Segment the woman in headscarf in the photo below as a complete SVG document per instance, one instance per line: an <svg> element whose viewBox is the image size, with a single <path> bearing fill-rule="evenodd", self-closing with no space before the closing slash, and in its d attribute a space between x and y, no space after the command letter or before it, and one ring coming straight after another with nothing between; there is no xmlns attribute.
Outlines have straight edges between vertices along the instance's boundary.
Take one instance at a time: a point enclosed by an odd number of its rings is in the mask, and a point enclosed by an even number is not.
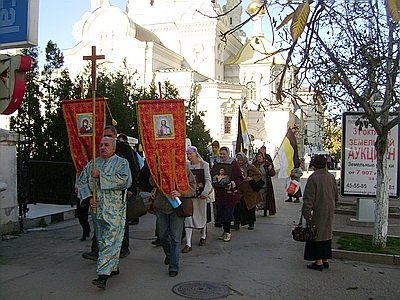
<svg viewBox="0 0 400 300"><path fill-rule="evenodd" d="M197 148L194 146L189 146L186 151L188 160L190 161L189 168L196 178L197 185L196 190L196 197L193 198L193 215L190 217L186 217L184 225L185 229L186 243L185 247L182 249L182 253L187 253L192 251L192 235L193 229L200 229L201 233L201 237L199 242L199 246L203 246L206 244L207 228L207 203L210 198L210 195L212 191L211 178L209 164L202 159L198 152Z"/></svg>
<svg viewBox="0 0 400 300"><path fill-rule="evenodd" d="M242 196L240 200L240 203L235 206L234 216L235 218L235 223L233 229L239 230L239 225L248 225L248 230L253 230L256 219L255 210L257 204L261 202L261 196L259 191L265 183L261 179L261 172L253 165L248 163L248 159L243 152L239 152L236 154L236 158L241 170L242 174L244 178L243 182L238 186Z"/></svg>
<svg viewBox="0 0 400 300"><path fill-rule="evenodd" d="M226 186L214 185L217 213L217 222L221 223L223 227L223 234L218 238L228 243L231 239L230 224L234 219L233 214L235 205L240 202L240 194L238 188L243 181L243 177L238 162L234 158L230 157L230 150L226 147L220 147L220 155L217 159L212 169L212 174L218 174L221 167L226 166L227 170L230 169L229 180L230 178L230 183Z"/></svg>
<svg viewBox="0 0 400 300"><path fill-rule="evenodd" d="M274 167L271 157L267 153L267 155L260 151L256 154L255 165L261 172L264 183L263 188L259 191L262 197L262 201L259 207L260 210L264 210L264 216L266 216L268 211L270 215L276 215L276 208L274 192L271 177L275 176L276 173Z"/></svg>
<svg viewBox="0 0 400 300"><path fill-rule="evenodd" d="M305 187L303 199L302 214L308 224L315 225L318 230L318 236L316 240L305 243L304 260L313 261L307 268L320 271L329 268L329 264L328 259L332 258L332 254L331 247L333 224L335 205L338 200L338 195L337 184L334 176L327 171L327 162L325 157L321 155L317 155L311 162L315 170L313 174L308 179Z"/></svg>

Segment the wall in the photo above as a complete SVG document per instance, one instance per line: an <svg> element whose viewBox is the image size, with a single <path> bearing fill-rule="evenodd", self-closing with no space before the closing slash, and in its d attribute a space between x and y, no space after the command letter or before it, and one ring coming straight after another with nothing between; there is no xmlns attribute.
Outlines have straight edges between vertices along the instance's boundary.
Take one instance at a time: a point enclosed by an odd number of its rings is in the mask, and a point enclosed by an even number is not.
<svg viewBox="0 0 400 300"><path fill-rule="evenodd" d="M0 182L5 183L6 185L6 190L0 192L0 230L1 234L5 234L10 233L18 229L18 212L17 189L17 169L16 146L18 135L12 132L0 128Z"/></svg>

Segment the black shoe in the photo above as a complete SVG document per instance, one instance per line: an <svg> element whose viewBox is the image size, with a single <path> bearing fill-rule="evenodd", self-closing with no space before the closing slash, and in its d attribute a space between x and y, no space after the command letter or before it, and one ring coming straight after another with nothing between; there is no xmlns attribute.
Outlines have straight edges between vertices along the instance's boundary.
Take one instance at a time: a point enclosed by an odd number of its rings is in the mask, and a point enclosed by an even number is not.
<svg viewBox="0 0 400 300"><path fill-rule="evenodd" d="M235 224L230 226L231 229L238 230L240 229L240 225L236 223Z"/></svg>
<svg viewBox="0 0 400 300"><path fill-rule="evenodd" d="M97 279L92 280L92 284L96 286L101 289L105 289L106 287L106 283L109 276L105 275L99 275Z"/></svg>
<svg viewBox="0 0 400 300"><path fill-rule="evenodd" d="M294 203L300 203L300 201L297 197L293 202Z"/></svg>
<svg viewBox="0 0 400 300"><path fill-rule="evenodd" d="M324 269L329 269L329 262L323 262L323 265Z"/></svg>
<svg viewBox="0 0 400 300"><path fill-rule="evenodd" d="M165 265L169 265L170 261L171 260L167 257L165 257L164 262Z"/></svg>
<svg viewBox="0 0 400 300"><path fill-rule="evenodd" d="M324 269L324 265L317 265L316 263L312 263L312 264L307 265L307 268L314 270L322 271Z"/></svg>
<svg viewBox="0 0 400 300"><path fill-rule="evenodd" d="M119 258L121 258L121 259L126 257L130 254L130 250L128 249L124 250L121 250L120 253Z"/></svg>
<svg viewBox="0 0 400 300"><path fill-rule="evenodd" d="M89 260L97 261L98 257L98 252L94 251L90 251L92 252L86 252L82 254L82 257Z"/></svg>
<svg viewBox="0 0 400 300"><path fill-rule="evenodd" d="M176 271L169 271L169 276L172 277L176 277L178 274L178 272Z"/></svg>
<svg viewBox="0 0 400 300"><path fill-rule="evenodd" d="M286 202L292 202L292 199L290 198L286 200L284 201Z"/></svg>
<svg viewBox="0 0 400 300"><path fill-rule="evenodd" d="M161 246L160 240L158 237L157 239L151 242L154 246Z"/></svg>
<svg viewBox="0 0 400 300"><path fill-rule="evenodd" d="M120 274L120 272L118 268L116 271L113 271L111 272L109 277L111 278L112 277Z"/></svg>

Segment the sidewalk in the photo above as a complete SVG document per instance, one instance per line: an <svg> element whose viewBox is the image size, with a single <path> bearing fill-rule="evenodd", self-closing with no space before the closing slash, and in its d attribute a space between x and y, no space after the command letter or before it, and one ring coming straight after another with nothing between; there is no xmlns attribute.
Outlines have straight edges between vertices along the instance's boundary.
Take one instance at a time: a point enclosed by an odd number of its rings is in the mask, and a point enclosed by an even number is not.
<svg viewBox="0 0 400 300"><path fill-rule="evenodd" d="M121 261L121 274L109 280L106 291L99 290L90 283L95 277L95 263L81 258L81 253L89 250L91 241L80 242L81 229L77 219L72 219L49 226L42 231L28 232L15 239L0 241L0 298L16 300L57 299L123 299L186 299L175 292L180 285L191 284L188 288L179 290L192 295L203 291L214 292L219 290L212 285L228 288L227 299L400 299L400 270L398 266L333 259L330 269L321 272L305 269L306 262L302 258L304 244L292 240L290 232L299 217L301 204L285 203L286 195L284 191L285 180L273 179L278 213L272 217L263 217L259 214L254 230L250 231L245 227L232 232L232 242L225 243L217 239L222 229L209 225L207 244L204 248L197 246L200 235L196 230L193 235L193 251L187 254L181 254L180 271L177 277L169 278L166 266L163 264L164 256L161 247L154 247L150 244L154 237L155 217L151 215L144 215L137 226L130 226L131 255ZM345 221L349 216L336 219L335 226L350 228ZM390 223L389 231L398 229ZM209 296L198 299L216 299Z"/></svg>

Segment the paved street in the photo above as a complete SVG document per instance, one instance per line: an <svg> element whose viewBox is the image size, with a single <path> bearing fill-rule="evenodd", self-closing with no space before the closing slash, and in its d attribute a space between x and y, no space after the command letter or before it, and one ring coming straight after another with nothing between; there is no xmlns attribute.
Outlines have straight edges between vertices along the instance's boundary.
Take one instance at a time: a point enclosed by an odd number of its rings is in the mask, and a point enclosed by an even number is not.
<svg viewBox="0 0 400 300"><path fill-rule="evenodd" d="M193 252L181 255L181 268L177 277L173 278L168 277L167 267L163 264L164 256L161 248L150 245L154 234L155 217L151 215L142 216L139 224L131 227L131 255L121 261L121 274L108 280L106 291L98 290L90 281L95 278L95 263L81 258L81 253L90 249L90 241L80 242L81 229L77 219L67 221L49 226L46 230L29 232L15 239L0 241L0 298L5 300L56 299L185 299L173 292L172 287L180 283L194 281L205 281L227 285L230 289L230 293L226 299L400 299L400 267L391 265L384 265L351 261L331 260L331 269L320 272L306 269L307 262L303 261L303 244L292 240L290 232L294 222L298 221L301 204L285 203L284 180L274 179L278 214L273 217L263 217L259 216L254 231L249 231L245 226L238 231L233 231L231 242L227 243L216 240L222 230L209 225L209 234L206 247L198 247L199 233L195 232L193 236Z"/></svg>

